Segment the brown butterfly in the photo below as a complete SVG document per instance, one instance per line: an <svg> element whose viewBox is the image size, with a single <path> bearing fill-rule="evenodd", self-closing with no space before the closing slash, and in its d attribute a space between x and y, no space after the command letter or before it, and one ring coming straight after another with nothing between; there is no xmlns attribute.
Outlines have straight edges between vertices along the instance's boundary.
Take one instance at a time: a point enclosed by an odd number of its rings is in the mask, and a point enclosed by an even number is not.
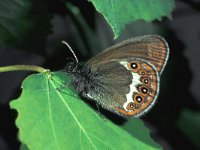
<svg viewBox="0 0 200 150"><path fill-rule="evenodd" d="M157 35L144 35L121 42L103 51L99 54L88 61L83 65L78 64L78 63L74 66L68 66L67 73L71 74L72 78L71 83L80 94L84 98L93 100L104 108L119 115L126 116L139 116L143 114L149 110L154 105L156 100L158 96L159 91L160 77L164 69L168 59L169 53L169 48L167 43L164 38Z"/></svg>

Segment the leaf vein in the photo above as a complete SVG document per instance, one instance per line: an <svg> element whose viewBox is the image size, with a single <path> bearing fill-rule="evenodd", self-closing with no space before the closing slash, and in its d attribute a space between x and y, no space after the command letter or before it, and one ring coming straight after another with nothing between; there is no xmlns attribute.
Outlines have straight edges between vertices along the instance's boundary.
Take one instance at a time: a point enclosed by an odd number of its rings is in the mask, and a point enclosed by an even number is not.
<svg viewBox="0 0 200 150"><path fill-rule="evenodd" d="M77 118L73 112L65 101L63 97L60 93L60 91L59 93L57 89L56 91L61 100L67 108L76 122L77 123L79 127L83 132L86 136L87 138L94 148L94 149L98 150L97 149L91 138L89 137L86 131ZM56 89L56 87L54 83L50 80L51 83L54 88Z"/></svg>
<svg viewBox="0 0 200 150"><path fill-rule="evenodd" d="M111 149L115 150L111 147L106 143L93 134L89 132L87 133L89 134L102 143Z"/></svg>
<svg viewBox="0 0 200 150"><path fill-rule="evenodd" d="M55 129L55 127L53 121L51 108L50 95L50 88L49 83L47 78L48 93L47 91L47 98L49 106L48 109L49 107L49 117L51 124L52 129L54 138L57 146L60 150L61 149L58 143L56 134Z"/></svg>
<svg viewBox="0 0 200 150"><path fill-rule="evenodd" d="M82 130L80 128L80 140L81 150L83 150L82 141Z"/></svg>
<svg viewBox="0 0 200 150"><path fill-rule="evenodd" d="M117 23L116 25L117 20L116 22L116 17L114 9L114 5L113 0L111 0L111 3L112 11L114 19L114 23L113 27L116 28Z"/></svg>

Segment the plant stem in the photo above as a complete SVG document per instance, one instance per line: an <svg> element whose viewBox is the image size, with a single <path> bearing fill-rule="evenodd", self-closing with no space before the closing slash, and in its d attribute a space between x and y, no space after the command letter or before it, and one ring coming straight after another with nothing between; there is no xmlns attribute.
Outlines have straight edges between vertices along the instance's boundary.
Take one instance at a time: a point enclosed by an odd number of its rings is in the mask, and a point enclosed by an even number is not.
<svg viewBox="0 0 200 150"><path fill-rule="evenodd" d="M96 54L95 50L100 50L102 49L99 43L99 39L97 39L97 36L92 30L89 26L87 22L86 22L84 18L81 14L78 8L73 5L70 3L66 3L66 6L70 13L70 16L74 24L77 28L78 32L79 32L82 39L85 45L87 50L88 50L88 55L90 56Z"/></svg>
<svg viewBox="0 0 200 150"><path fill-rule="evenodd" d="M39 66L31 65L11 65L13 66L8 66L0 67L0 72L4 72L15 71L33 71L42 73L46 72L50 72L50 70L48 69L43 68Z"/></svg>

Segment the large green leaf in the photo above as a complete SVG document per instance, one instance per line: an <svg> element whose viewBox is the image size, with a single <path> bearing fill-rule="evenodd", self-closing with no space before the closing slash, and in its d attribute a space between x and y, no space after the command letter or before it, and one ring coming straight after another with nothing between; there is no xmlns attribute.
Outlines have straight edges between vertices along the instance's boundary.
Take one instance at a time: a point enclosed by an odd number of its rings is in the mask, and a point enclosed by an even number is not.
<svg viewBox="0 0 200 150"><path fill-rule="evenodd" d="M168 16L169 18L172 10L173 10L174 4L174 0L103 0L105 1L99 0L91 0L91 1L97 10L98 11L103 14L103 15L107 21L110 25L115 35L116 39L122 31L126 24L139 20L151 21L155 19L159 19L163 16Z"/></svg>
<svg viewBox="0 0 200 150"><path fill-rule="evenodd" d="M25 79L22 86L23 90L21 95L18 99L11 102L10 106L18 111L18 116L16 122L17 126L19 129L19 135L21 142L28 146L29 149L34 150L41 150L46 149L50 150L83 149L87 150L92 149L104 150L107 149L119 150L126 149L124 150L141 149L141 150L148 149L160 149L155 147L149 144L148 140L152 141L150 138L148 133L143 135L144 139L137 138L138 132L142 132L146 129L141 123L139 127L131 129L136 132L136 136L132 136L125 131L104 118L100 117L98 113L97 113L80 99L74 91L68 87L63 88L63 82L67 83L67 76L63 73L52 73L51 75L45 74L34 74ZM142 120L136 120L140 122Z"/></svg>

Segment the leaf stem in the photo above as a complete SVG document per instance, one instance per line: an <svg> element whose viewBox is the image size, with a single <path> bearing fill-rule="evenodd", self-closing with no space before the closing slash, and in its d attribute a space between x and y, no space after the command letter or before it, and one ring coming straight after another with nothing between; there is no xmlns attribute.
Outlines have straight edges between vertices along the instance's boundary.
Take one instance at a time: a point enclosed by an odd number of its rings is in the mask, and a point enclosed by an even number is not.
<svg viewBox="0 0 200 150"><path fill-rule="evenodd" d="M78 32L79 32L82 39L85 45L87 50L88 50L88 56L89 56L93 55L97 53L95 50L100 50L102 49L97 38L97 36L92 30L89 26L85 19L84 18L81 14L78 8L73 5L70 3L66 3L65 5L68 10L69 10L71 19L74 23L74 24L77 28Z"/></svg>
<svg viewBox="0 0 200 150"><path fill-rule="evenodd" d="M33 71L42 73L46 72L50 72L50 70L48 69L43 68L39 66L31 65L11 65L13 66L8 66L0 67L0 72L4 72L17 71Z"/></svg>

